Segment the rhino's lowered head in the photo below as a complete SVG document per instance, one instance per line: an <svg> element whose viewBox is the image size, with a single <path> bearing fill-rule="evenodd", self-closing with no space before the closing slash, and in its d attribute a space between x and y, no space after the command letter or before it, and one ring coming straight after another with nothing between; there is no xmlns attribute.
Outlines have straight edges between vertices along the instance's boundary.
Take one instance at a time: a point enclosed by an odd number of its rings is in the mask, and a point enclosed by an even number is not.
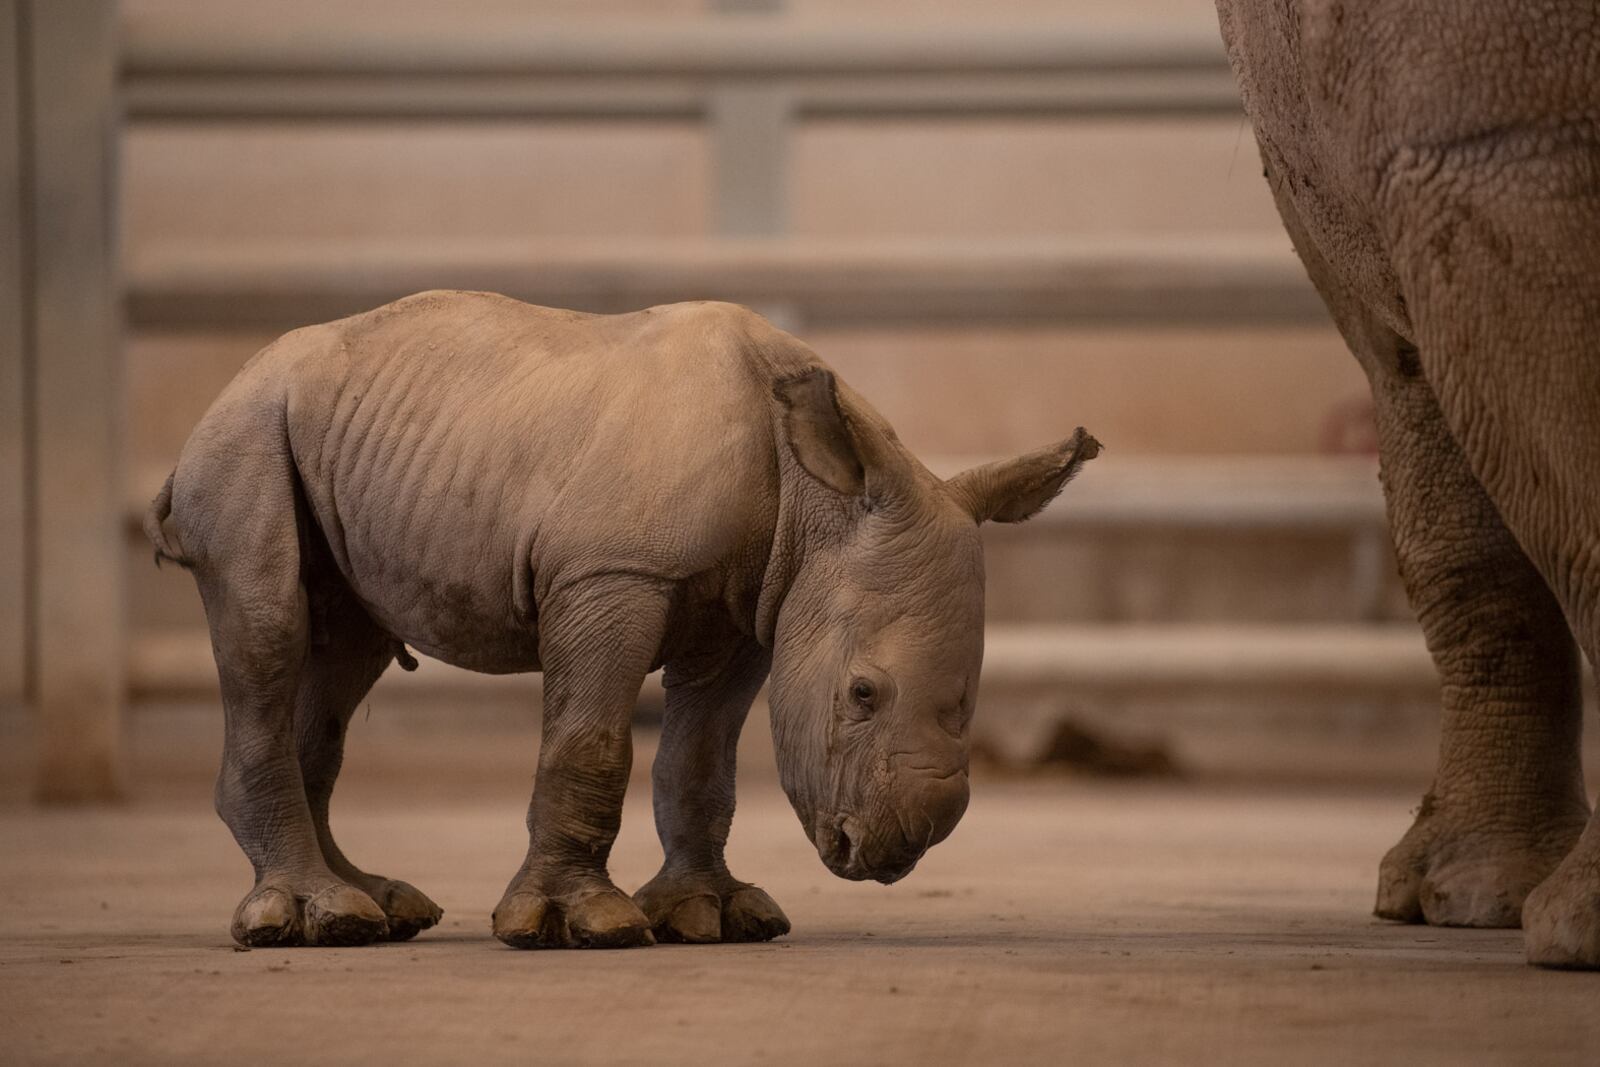
<svg viewBox="0 0 1600 1067"><path fill-rule="evenodd" d="M969 735L983 651L984 577L979 525L984 521L1019 522L1038 512L1100 447L1081 427L1066 441L1013 460L990 464L941 482L903 448L886 422L829 372L819 369L779 383L783 434L810 485L795 495L806 532L775 623L770 694L774 739L782 784L825 865L841 877L892 882L906 875L929 847L947 837L967 807Z"/></svg>

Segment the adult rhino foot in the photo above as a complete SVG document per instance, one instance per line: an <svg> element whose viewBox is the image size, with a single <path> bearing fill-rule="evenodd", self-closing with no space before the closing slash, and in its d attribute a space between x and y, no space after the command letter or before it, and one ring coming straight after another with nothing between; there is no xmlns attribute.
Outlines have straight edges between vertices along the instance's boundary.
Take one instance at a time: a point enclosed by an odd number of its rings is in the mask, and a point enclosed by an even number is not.
<svg viewBox="0 0 1600 1067"><path fill-rule="evenodd" d="M1441 926L1512 928L1521 925L1525 900L1562 862L1582 831L1587 814L1576 808L1560 815L1529 819L1526 827L1503 826L1487 827L1428 795L1413 826L1382 860L1374 912L1379 918Z"/></svg>
<svg viewBox="0 0 1600 1067"><path fill-rule="evenodd" d="M613 886L589 886L565 895L548 895L536 889L525 888L513 883L494 911L492 921L495 936L509 946L521 949L546 948L622 948L647 946L655 943L649 921L631 899Z"/></svg>
<svg viewBox="0 0 1600 1067"><path fill-rule="evenodd" d="M301 945L350 946L367 944L388 937L388 924L383 910L362 891L344 883L337 883L309 891L297 892L294 887L281 883L267 883L256 887L237 907L231 926L232 937L240 944L253 947L284 947Z"/></svg>
<svg viewBox="0 0 1600 1067"><path fill-rule="evenodd" d="M727 877L718 878L662 872L635 893L634 899L648 917L657 939L663 942L694 943L720 943L766 941L788 934L791 928L789 921L777 904L760 888Z"/></svg>
<svg viewBox="0 0 1600 1067"><path fill-rule="evenodd" d="M1528 895L1522 916L1528 962L1538 966L1572 969L1600 969L1600 862L1591 850L1580 848L1566 857L1553 874Z"/></svg>

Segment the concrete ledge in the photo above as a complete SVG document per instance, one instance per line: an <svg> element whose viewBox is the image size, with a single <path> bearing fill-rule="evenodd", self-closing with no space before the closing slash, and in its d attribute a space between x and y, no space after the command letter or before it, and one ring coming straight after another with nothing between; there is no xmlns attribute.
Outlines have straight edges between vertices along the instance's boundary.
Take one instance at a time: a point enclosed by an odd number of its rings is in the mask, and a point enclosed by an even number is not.
<svg viewBox="0 0 1600 1067"><path fill-rule="evenodd" d="M1073 690L1161 690L1314 688L1322 692L1427 691L1438 687L1435 672L1419 631L1411 624L1282 626L1198 624L1002 625L988 628L983 682L986 690L1045 687ZM201 631L135 636L128 663L130 687L135 698L213 693L217 684L208 637ZM380 682L378 691L395 695L436 696L447 694L536 699L541 689L538 675L487 676L426 660L415 674L391 669ZM652 676L648 698L659 691L659 677Z"/></svg>
<svg viewBox="0 0 1600 1067"><path fill-rule="evenodd" d="M985 687L1042 686L1104 690L1309 688L1322 692L1427 691L1438 688L1437 674L1417 626L1407 624L1332 625L1170 624L995 625L988 629L983 680Z"/></svg>
<svg viewBox="0 0 1600 1067"><path fill-rule="evenodd" d="M215 695L218 686L216 670L208 634L197 630L135 635L129 648L128 679L131 694L136 700L157 697ZM449 694L537 700L542 689L540 674L490 675L464 670L423 658L416 673L391 668L380 681L374 692L430 697Z"/></svg>
<svg viewBox="0 0 1600 1067"><path fill-rule="evenodd" d="M1373 456L1220 456L1196 458L1106 455L1094 462L1063 497L1030 522L1030 526L1100 527L1340 530L1385 535L1387 520ZM142 538L140 526L146 508L170 472L171 464L146 464L127 483L124 505L131 535ZM931 457L928 467L945 477L998 457Z"/></svg>
<svg viewBox="0 0 1600 1067"><path fill-rule="evenodd" d="M1113 453L1097 458L1062 497L1029 523L1079 527L1107 526L1290 529L1337 529L1386 534L1387 520L1375 456L1119 456ZM930 469L944 478L998 457L936 457L927 462Z"/></svg>

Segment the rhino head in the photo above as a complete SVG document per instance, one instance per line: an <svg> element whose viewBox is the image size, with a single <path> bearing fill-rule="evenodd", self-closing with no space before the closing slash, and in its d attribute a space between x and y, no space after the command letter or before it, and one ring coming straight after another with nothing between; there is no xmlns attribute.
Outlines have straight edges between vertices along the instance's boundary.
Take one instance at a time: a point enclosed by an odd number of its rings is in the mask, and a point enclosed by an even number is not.
<svg viewBox="0 0 1600 1067"><path fill-rule="evenodd" d="M949 836L968 804L969 735L983 653L984 573L979 525L984 521L1020 522L1039 512L1101 447L1081 427L1065 441L1018 458L982 466L944 481L933 475L900 444L886 421L826 370L817 369L778 384L783 436L812 484L793 495L804 533L772 635L773 662L769 694L776 751L782 785L824 863L838 876L891 883L907 875L928 848Z"/></svg>

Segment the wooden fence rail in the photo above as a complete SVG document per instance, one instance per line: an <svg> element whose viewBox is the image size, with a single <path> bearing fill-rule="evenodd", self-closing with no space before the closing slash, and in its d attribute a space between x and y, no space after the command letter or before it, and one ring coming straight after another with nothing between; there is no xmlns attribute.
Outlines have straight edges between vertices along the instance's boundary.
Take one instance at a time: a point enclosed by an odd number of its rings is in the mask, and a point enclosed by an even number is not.
<svg viewBox="0 0 1600 1067"><path fill-rule="evenodd" d="M1072 22L817 22L785 18L683 19L561 24L519 14L426 18L384 23L331 6L317 18L286 23L267 10L254 17L141 16L126 23L124 38L124 93L134 120L552 115L687 115L708 113L720 92L777 88L797 114L865 117L936 113L1028 113L1149 115L1239 114L1240 107L1217 34L1142 28L1098 32Z"/></svg>

